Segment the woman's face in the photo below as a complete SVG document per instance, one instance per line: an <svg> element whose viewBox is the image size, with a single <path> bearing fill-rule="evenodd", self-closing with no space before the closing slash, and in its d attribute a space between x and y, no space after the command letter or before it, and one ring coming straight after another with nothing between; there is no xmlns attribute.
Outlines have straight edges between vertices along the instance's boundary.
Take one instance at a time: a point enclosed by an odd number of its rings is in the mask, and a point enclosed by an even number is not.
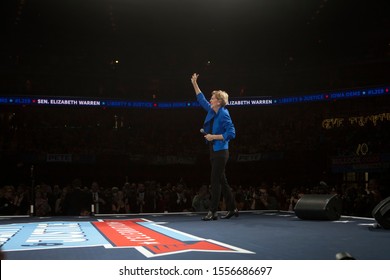
<svg viewBox="0 0 390 280"><path fill-rule="evenodd" d="M216 95L212 95L210 100L210 104L212 109L217 108L219 108L221 103L220 102L215 96Z"/></svg>

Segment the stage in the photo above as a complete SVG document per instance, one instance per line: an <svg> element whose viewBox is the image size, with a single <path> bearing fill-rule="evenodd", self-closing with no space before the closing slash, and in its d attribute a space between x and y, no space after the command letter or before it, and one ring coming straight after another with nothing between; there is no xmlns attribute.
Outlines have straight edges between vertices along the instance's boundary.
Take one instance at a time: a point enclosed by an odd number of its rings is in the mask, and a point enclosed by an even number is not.
<svg viewBox="0 0 390 280"><path fill-rule="evenodd" d="M2 244L1 248L7 260L146 260L150 259L171 260L335 260L337 253L346 252L358 260L390 260L390 252L390 231L375 227L376 223L375 219L343 216L337 221L305 220L297 218L294 212L272 212L256 211L254 212L241 212L238 218L234 217L228 220L202 221L203 213L177 213L130 215L107 215L72 217L0 217L0 224Z"/></svg>

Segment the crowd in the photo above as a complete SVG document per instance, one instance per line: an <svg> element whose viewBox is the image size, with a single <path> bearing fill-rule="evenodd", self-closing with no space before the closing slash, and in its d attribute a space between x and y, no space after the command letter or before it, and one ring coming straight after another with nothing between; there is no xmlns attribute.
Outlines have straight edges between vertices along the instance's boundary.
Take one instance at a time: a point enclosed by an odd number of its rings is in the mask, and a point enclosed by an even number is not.
<svg viewBox="0 0 390 280"><path fill-rule="evenodd" d="M0 215L21 215L52 216L85 216L97 214L123 214L146 213L205 212L209 211L210 199L209 185L191 186L182 180L174 184L149 181L134 183L125 182L122 187L107 187L101 186L95 181L89 185L84 185L80 179L75 179L71 182L63 186L41 183L32 188L22 184L15 187L11 185L3 186L0 190ZM371 212L378 203L384 199L387 191L377 179L371 179L365 188L340 186L329 186L322 181L314 187L298 186L292 188L281 183L274 182L270 184L265 182L252 186L231 185L238 210L264 210L293 211L296 204L300 198L306 194L336 194L341 198L343 207L342 214L351 216L372 217ZM219 210L226 210L224 201L220 200Z"/></svg>
<svg viewBox="0 0 390 280"><path fill-rule="evenodd" d="M33 194L36 215L84 215L92 213L119 213L203 211L207 210L209 193L207 180L194 180L204 172L202 165L208 161L208 152L199 130L204 112L195 108L165 110L139 109L63 108L10 106L2 108L0 115L0 141L1 163L5 171L1 175L1 215L28 214ZM331 156L354 155L358 144L366 143L369 148L367 154L390 153L390 138L389 121L384 120L375 124L369 122L362 126L345 124L341 127L326 129L321 125L324 118L361 115L389 112L386 97L349 100L330 103L313 103L289 105L252 107L229 107L235 121L238 137L230 144L232 176L231 184L237 204L241 210L269 209L292 210L295 202L304 193L318 192L317 183L325 170L330 174L329 160ZM335 178L329 178L327 192L336 192L344 199L344 214L370 216L370 209L379 199L388 196L388 190L381 188L381 196L373 195L367 182L345 183L338 173ZM36 161L45 161L47 154L71 154L74 162L68 165L52 178L44 177L34 173L34 192L31 191L32 185L30 174L10 177L14 170ZM89 156L90 166L102 165L106 173L95 171L94 178L82 178L68 170L76 161ZM127 166L132 162L133 173L124 181L109 183L102 179L114 171L107 159L115 158L117 166ZM262 155L257 161L241 162L238 157L242 155ZM164 169L164 162L173 159L181 166L189 166L184 169L173 167ZM135 176L141 169L135 167L140 164L147 167L148 179ZM153 167L150 163L141 160L159 158L159 167ZM122 179L130 174L116 171ZM54 165L46 162L41 170ZM164 180L159 177L160 173L165 173ZM72 176L81 180L69 181ZM79 164L76 169L87 168ZM307 181L303 175L312 177ZM183 159L191 161L182 164ZM386 182L380 186L385 189Z"/></svg>

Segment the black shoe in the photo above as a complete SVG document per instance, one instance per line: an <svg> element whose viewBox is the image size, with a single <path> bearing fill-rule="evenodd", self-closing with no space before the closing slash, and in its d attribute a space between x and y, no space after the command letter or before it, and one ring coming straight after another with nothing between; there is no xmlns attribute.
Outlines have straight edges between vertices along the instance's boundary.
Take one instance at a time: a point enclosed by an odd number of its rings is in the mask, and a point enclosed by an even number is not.
<svg viewBox="0 0 390 280"><path fill-rule="evenodd" d="M227 212L225 215L221 216L221 219L229 219L234 216L237 217L239 216L239 213L237 207L236 209L228 211Z"/></svg>
<svg viewBox="0 0 390 280"><path fill-rule="evenodd" d="M203 217L202 220L205 221L217 220L218 218L218 214L215 212L209 211L206 216Z"/></svg>

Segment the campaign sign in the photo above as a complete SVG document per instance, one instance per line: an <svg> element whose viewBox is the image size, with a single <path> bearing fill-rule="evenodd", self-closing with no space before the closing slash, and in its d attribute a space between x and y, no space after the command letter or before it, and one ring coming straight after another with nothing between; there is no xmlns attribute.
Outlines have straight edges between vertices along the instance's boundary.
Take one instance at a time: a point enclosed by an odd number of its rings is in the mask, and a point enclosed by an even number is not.
<svg viewBox="0 0 390 280"><path fill-rule="evenodd" d="M61 248L102 246L107 249L120 248L132 248L143 254L146 258L195 251L226 253L245 253L253 254L253 252L249 251L216 241L199 237L173 229L152 221L144 219L129 219L121 220L113 219L111 220L105 220L74 222L50 222L28 223L0 225L0 246L3 251L36 250L43 249L52 249Z"/></svg>

